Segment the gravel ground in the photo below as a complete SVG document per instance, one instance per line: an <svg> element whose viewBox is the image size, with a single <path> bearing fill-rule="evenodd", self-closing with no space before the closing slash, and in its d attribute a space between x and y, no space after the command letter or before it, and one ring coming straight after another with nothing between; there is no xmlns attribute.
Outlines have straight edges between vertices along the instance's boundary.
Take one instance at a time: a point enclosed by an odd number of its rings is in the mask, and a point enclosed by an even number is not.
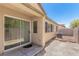
<svg viewBox="0 0 79 59"><path fill-rule="evenodd" d="M79 44L75 43L68 42L64 42L56 40L55 40L50 43L49 41L49 43L45 48L45 49L41 51L41 52L36 55L39 56L79 56Z"/></svg>

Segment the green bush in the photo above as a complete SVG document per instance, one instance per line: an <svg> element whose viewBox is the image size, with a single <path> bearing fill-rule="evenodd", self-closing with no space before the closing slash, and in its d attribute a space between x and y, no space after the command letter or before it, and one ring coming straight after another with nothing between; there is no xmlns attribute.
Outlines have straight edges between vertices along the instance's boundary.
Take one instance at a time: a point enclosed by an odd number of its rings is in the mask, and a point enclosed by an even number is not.
<svg viewBox="0 0 79 59"><path fill-rule="evenodd" d="M78 27L79 25L79 19L77 19L73 20L70 24L70 27L73 28Z"/></svg>

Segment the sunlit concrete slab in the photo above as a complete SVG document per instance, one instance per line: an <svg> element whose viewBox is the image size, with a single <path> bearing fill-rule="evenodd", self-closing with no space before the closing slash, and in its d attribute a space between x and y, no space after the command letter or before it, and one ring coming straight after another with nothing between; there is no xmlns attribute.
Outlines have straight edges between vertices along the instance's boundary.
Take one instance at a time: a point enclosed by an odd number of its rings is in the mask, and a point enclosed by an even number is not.
<svg viewBox="0 0 79 59"><path fill-rule="evenodd" d="M46 48L36 55L41 56L79 56L79 44L75 43L68 42L64 42L56 40L52 41L51 44L50 42L48 46L46 46Z"/></svg>

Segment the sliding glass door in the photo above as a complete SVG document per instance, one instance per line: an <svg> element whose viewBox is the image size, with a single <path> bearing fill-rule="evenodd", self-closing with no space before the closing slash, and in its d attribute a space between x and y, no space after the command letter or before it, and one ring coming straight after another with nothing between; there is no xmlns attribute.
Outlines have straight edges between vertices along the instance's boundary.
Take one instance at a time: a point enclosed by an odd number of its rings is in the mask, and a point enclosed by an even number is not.
<svg viewBox="0 0 79 59"><path fill-rule="evenodd" d="M30 42L30 23L26 21L21 21L23 20L19 19L9 17L5 17L5 50L8 49L18 46L23 45L21 44L26 44L26 43Z"/></svg>

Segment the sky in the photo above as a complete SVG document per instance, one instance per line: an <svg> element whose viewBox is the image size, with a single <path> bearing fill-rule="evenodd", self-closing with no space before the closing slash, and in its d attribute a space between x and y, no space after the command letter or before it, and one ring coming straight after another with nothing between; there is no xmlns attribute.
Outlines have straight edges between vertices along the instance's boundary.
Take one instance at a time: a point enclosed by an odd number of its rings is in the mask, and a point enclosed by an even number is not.
<svg viewBox="0 0 79 59"><path fill-rule="evenodd" d="M75 19L79 19L79 4L77 3L43 3L42 6L44 9L48 17L56 22L60 24L65 24L67 28L68 27L69 27L71 21Z"/></svg>

